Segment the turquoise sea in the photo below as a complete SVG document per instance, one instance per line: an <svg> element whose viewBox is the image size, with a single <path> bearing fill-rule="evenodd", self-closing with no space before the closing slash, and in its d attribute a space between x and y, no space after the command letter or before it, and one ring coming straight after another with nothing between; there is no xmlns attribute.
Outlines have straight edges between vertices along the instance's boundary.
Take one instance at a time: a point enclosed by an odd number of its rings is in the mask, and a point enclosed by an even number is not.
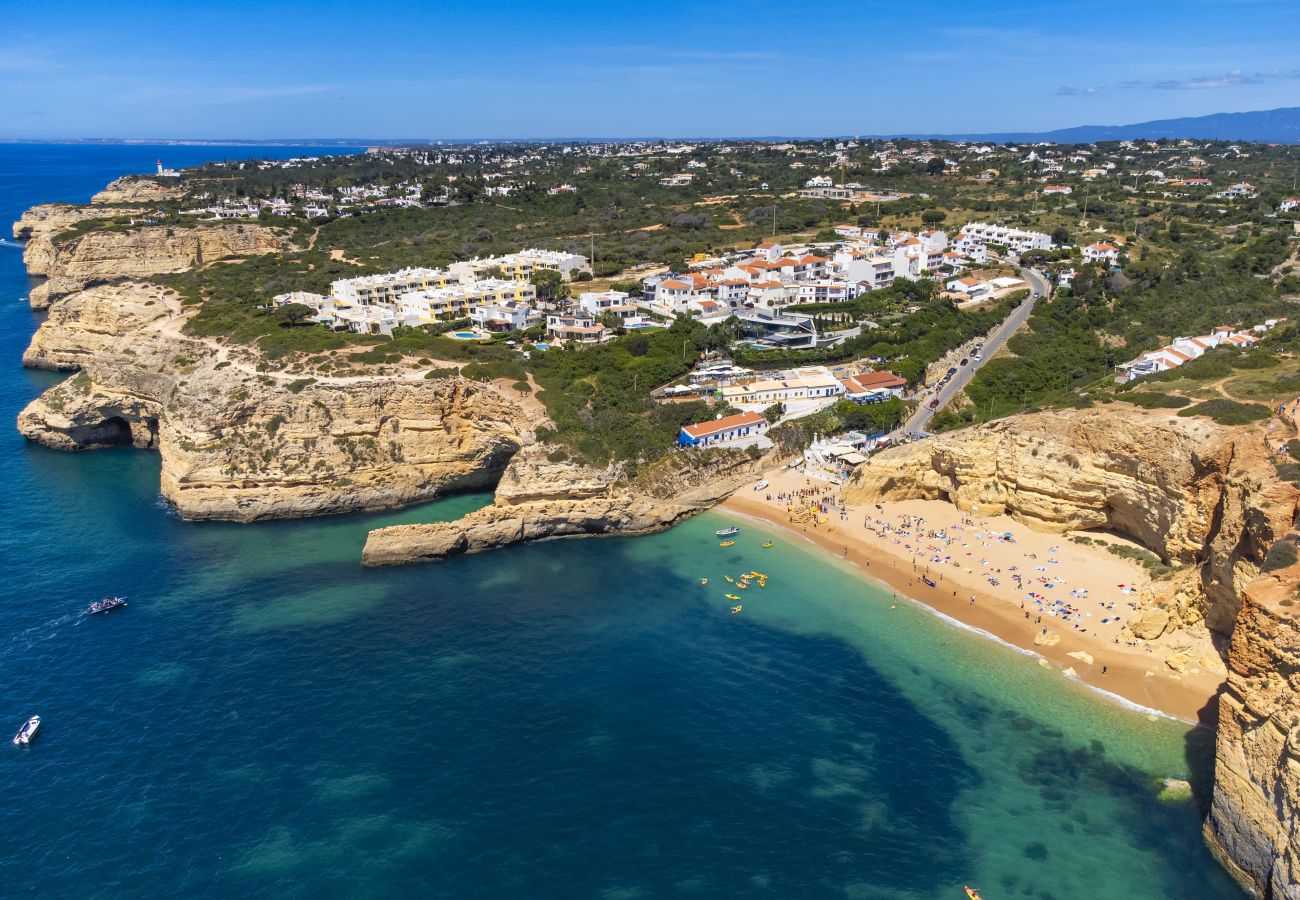
<svg viewBox="0 0 1300 900"><path fill-rule="evenodd" d="M381 524L454 517L491 498L468 495L396 513L253 525L183 523L159 500L157 456L128 449L69 456L24 443L11 426L21 406L60 376L21 370L18 358L39 318L16 300L28 292L18 250L0 244L0 584L0 728L40 713L46 724L27 750L0 743L0 778L10 797L0 857L2 896L98 897L869 898L963 898L962 884L980 885L986 898L1240 898L1201 843L1199 803L1157 800L1162 777L1192 777L1204 799L1213 735L1109 703L1021 655L862 584L835 562L782 541L764 551L759 530L747 525L734 548L721 550L711 533L725 520L711 513L655 537L545 543L415 568L363 571L357 561L366 530ZM241 155L297 155L301 148L0 145L0 219L6 224L36 201L83 200L115 175ZM723 575L765 570L769 586L744 591L742 614L730 615ZM89 620L80 611L103 594L129 594L128 609Z"/></svg>

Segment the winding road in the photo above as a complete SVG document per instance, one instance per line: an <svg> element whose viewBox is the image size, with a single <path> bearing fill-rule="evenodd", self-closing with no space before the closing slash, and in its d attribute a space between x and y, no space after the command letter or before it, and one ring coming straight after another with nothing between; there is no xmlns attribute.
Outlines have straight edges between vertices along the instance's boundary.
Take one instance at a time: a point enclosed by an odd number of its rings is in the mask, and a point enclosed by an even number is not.
<svg viewBox="0 0 1300 900"><path fill-rule="evenodd" d="M923 397L920 406L898 429L894 436L928 431L929 422L937 412L947 406L969 383L978 369L1002 349L1008 339L1029 319L1037 299L1048 294L1051 286L1041 272L1026 268L1019 271L1031 287L1031 295L1008 315L1006 319L991 331L985 339L979 363L973 360L966 366L960 366L949 382L933 396L928 398ZM929 405L933 399L938 399L938 406L932 410Z"/></svg>

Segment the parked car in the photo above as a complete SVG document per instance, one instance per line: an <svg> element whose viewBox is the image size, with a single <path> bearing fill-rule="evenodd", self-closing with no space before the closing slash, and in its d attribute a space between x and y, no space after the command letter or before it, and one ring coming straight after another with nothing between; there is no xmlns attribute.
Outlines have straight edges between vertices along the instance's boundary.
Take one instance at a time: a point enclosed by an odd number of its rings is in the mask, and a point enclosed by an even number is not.
<svg viewBox="0 0 1300 900"><path fill-rule="evenodd" d="M937 409L939 406L939 399L934 399L928 404L930 409L933 410Z"/></svg>
<svg viewBox="0 0 1300 900"><path fill-rule="evenodd" d="M960 362L961 367L962 366L966 366L969 362L969 358L962 358Z"/></svg>

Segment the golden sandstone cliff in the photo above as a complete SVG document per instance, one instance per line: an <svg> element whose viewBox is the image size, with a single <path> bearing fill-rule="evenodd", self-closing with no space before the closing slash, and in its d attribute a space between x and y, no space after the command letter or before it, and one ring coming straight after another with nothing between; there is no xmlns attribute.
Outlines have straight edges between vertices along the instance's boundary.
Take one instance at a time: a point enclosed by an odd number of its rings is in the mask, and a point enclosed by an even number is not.
<svg viewBox="0 0 1300 900"><path fill-rule="evenodd" d="M1036 527L1060 531L1108 529L1136 541L1178 567L1172 576L1154 581L1139 600L1143 609L1130 623L1136 637L1155 638L1167 631L1207 627L1231 637L1227 681L1218 701L1215 782L1205 837L1227 867L1256 897L1300 899L1300 643L1295 604L1300 602L1300 565L1261 575L1261 566L1278 540L1289 542L1299 503L1295 486L1279 480L1259 429L1218 427L1208 421L1114 406L1082 411L1047 412L1012 418L879 453L857 474L845 492L859 502L920 497L949 500L961 508L990 514L1005 512Z"/></svg>
<svg viewBox="0 0 1300 900"><path fill-rule="evenodd" d="M695 513L708 509L763 471L762 461L741 451L716 451L675 455L628 480L621 465L597 468L566 459L552 462L553 448L535 444L520 451L507 467L497 487L494 504L451 522L386 527L370 532L363 553L363 564L372 566L433 560L548 538L641 534L661 530Z"/></svg>
<svg viewBox="0 0 1300 900"><path fill-rule="evenodd" d="M121 283L93 287L56 302L23 358L28 366L80 371L32 402L19 416L18 429L29 439L62 450L82 450L127 443L161 452L161 492L186 518L248 520L382 508L426 500L451 490L492 485L516 449L531 438L536 417L506 391L454 376L426 380L420 371L403 375L302 378L258 370L239 350L189 338L179 331L186 315L176 297L153 284Z"/></svg>
<svg viewBox="0 0 1300 900"><path fill-rule="evenodd" d="M147 214L147 210L104 206L75 206L52 204L31 208L13 227L14 237L27 241L23 258L30 275L44 277L44 281L33 288L29 299L33 308L43 308L94 283L186 271L205 263L233 256L281 252L292 247L287 229L249 223L197 223L182 227L143 226L81 231L76 227L84 222L115 217Z"/></svg>
<svg viewBox="0 0 1300 900"><path fill-rule="evenodd" d="M1204 828L1208 843L1227 868L1259 898L1300 899L1300 630L1296 612L1297 590L1300 586L1300 566L1264 575L1246 588L1229 655L1229 675L1220 697L1213 802Z"/></svg>
<svg viewBox="0 0 1300 900"><path fill-rule="evenodd" d="M994 515L1005 512L1033 526L1057 531L1104 530L1129 538L1180 569L1171 578L1156 581L1142 601L1147 611L1132 624L1139 637L1155 638L1165 631L1203 624L1216 631L1229 634L1238 613L1240 591L1256 574L1271 544L1290 529L1298 504L1296 488L1278 480L1261 437L1253 431L1222 428L1203 418L1185 418L1117 405L1093 409L1047 412L1020 416L882 452L856 474L845 494L857 500L924 498L949 500L960 508Z"/></svg>

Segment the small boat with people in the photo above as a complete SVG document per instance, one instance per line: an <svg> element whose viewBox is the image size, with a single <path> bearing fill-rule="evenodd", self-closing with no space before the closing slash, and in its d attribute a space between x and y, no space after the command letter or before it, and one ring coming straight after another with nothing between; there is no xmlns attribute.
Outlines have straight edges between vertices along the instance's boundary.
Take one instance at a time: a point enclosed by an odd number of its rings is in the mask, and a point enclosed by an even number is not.
<svg viewBox="0 0 1300 900"><path fill-rule="evenodd" d="M41 724L41 720L40 716L33 716L25 722L14 737L12 743L17 746L24 746L30 743L31 739L35 736Z"/></svg>
<svg viewBox="0 0 1300 900"><path fill-rule="evenodd" d="M91 615L105 613L123 607L127 606L127 598L114 596L106 598L91 603L86 612Z"/></svg>
<svg viewBox="0 0 1300 900"><path fill-rule="evenodd" d="M964 886L965 892L969 900L983 900L982 895L978 888L973 888L969 886Z"/></svg>
<svg viewBox="0 0 1300 900"><path fill-rule="evenodd" d="M723 538L733 536L740 533L740 528L734 525L729 527L717 530L715 536Z"/></svg>

